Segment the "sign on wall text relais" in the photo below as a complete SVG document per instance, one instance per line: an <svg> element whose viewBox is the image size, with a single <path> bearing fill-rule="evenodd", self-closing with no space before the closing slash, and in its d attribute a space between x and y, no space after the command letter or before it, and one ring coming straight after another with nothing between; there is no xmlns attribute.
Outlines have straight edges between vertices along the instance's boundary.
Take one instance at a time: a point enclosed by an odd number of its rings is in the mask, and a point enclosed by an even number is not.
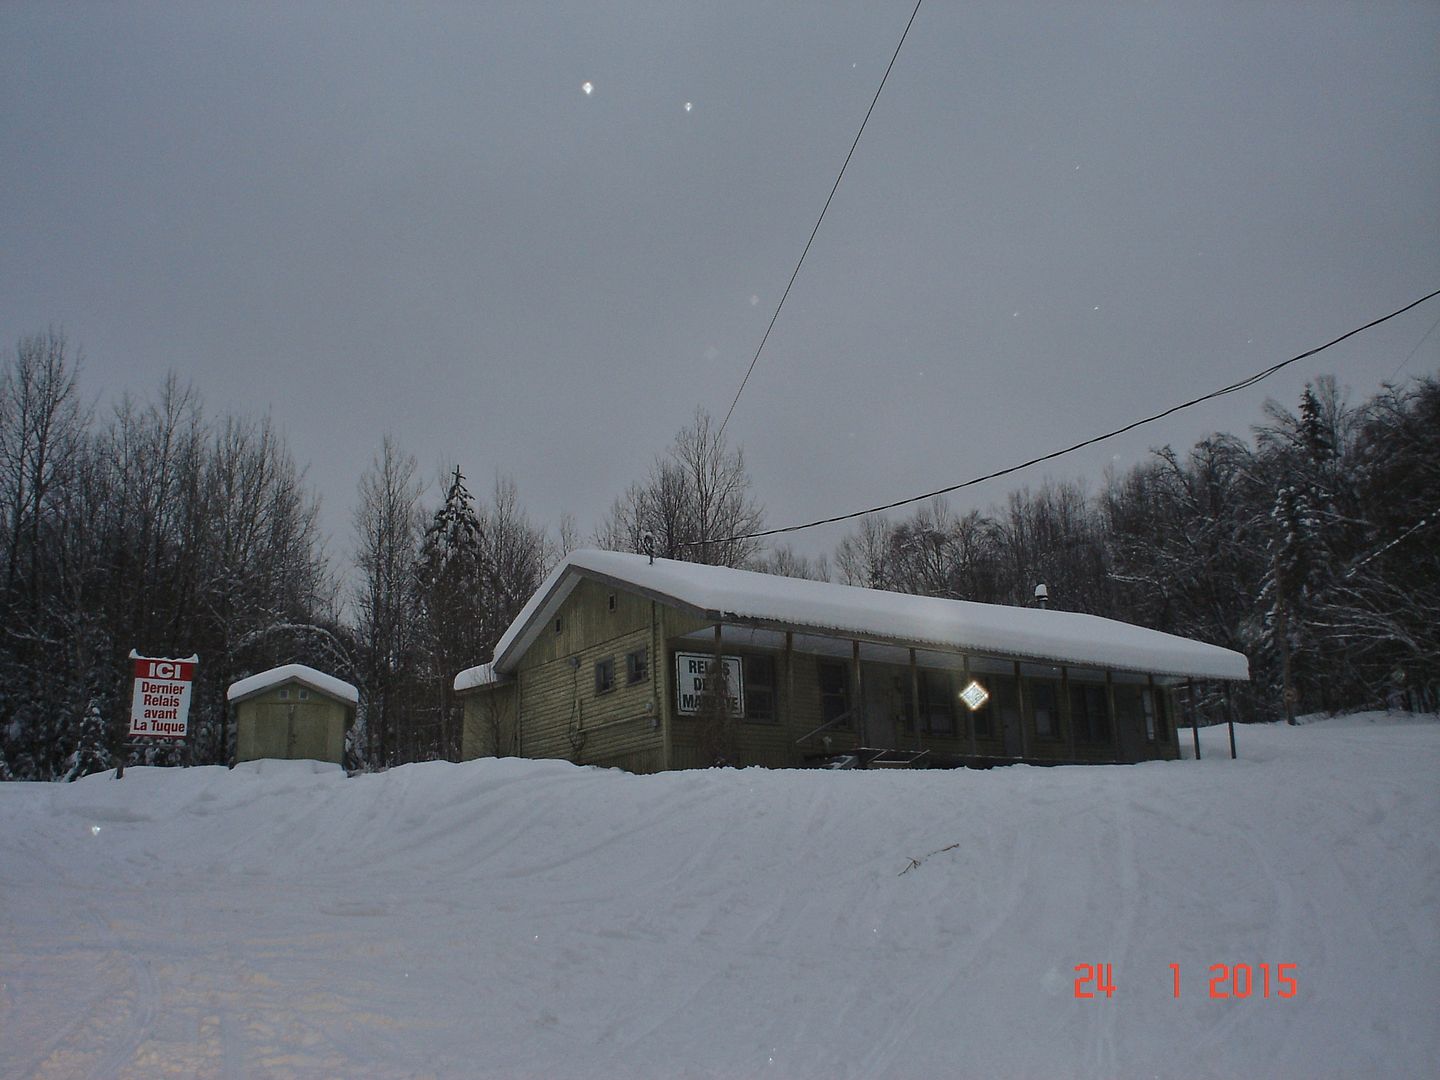
<svg viewBox="0 0 1440 1080"><path fill-rule="evenodd" d="M134 681L129 736L139 738L185 739L187 733L191 692L198 655L180 659L143 657L132 651Z"/></svg>

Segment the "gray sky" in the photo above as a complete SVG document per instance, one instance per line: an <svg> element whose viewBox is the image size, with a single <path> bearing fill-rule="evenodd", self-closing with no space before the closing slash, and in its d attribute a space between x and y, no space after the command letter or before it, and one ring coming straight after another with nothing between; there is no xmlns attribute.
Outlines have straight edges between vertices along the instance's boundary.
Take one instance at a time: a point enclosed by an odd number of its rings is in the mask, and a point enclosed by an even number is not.
<svg viewBox="0 0 1440 1080"><path fill-rule="evenodd" d="M586 534L700 405L724 416L906 23L912 3L450 3L446 4L12 4L0 9L0 341L59 325L86 354L82 386L105 407L123 390L150 395L170 369L193 381L212 413L272 414L321 497L333 555L346 557L355 485L388 430L427 476L454 459L483 494L496 471L514 476L533 518L553 524L568 509ZM1292 356L1440 287L1440 3L977 4L927 0L732 423L774 527L949 485L1119 425ZM1358 401L1388 379L1437 370L1440 301L1435 301L1260 385L1050 466L1047 475L1100 482L1107 463L1124 469L1166 441L1182 447L1215 429L1246 433L1268 395L1293 405L1306 378L1333 371ZM830 550L845 530L836 526L793 538L800 551ZM993 483L952 500L961 509L998 503L1009 488Z"/></svg>

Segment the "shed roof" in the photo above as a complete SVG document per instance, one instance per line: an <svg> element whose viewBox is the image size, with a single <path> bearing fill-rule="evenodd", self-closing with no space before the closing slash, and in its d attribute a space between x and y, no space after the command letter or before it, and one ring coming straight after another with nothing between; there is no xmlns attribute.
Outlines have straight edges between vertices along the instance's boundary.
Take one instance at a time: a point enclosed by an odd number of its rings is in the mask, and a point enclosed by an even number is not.
<svg viewBox="0 0 1440 1080"><path fill-rule="evenodd" d="M602 581L716 621L810 632L887 643L1176 676L1244 681L1249 679L1248 659L1232 650L1094 615L919 596L699 564L607 551L573 551L552 571L497 643L488 681L511 670L581 579ZM455 678L457 691L485 684L471 668Z"/></svg>
<svg viewBox="0 0 1440 1080"><path fill-rule="evenodd" d="M358 703L358 691L353 685L303 664L287 664L264 671L232 683L227 690L227 701L234 702L292 681L300 683L310 688L353 705Z"/></svg>

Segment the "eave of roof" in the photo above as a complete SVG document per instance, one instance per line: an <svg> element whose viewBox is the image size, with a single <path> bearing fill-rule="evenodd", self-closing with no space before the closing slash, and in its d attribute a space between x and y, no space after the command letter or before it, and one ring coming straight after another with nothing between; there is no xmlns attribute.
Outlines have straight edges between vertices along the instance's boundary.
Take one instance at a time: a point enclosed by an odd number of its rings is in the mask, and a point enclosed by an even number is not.
<svg viewBox="0 0 1440 1080"><path fill-rule="evenodd" d="M1248 660L1238 652L1109 619L1080 613L1004 606L895 593L669 560L648 561L644 556L588 550L573 552L552 571L498 642L492 667L499 674L509 673L580 581L589 578L716 622L836 636L899 646L956 651L1034 661L1080 665L1176 676L1241 681L1249 679Z"/></svg>

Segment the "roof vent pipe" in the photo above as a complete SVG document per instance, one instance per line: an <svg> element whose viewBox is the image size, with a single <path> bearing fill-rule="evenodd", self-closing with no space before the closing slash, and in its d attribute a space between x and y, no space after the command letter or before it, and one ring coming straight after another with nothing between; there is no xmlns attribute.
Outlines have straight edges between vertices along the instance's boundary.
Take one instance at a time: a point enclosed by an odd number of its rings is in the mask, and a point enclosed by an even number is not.
<svg viewBox="0 0 1440 1080"><path fill-rule="evenodd" d="M1035 587L1034 596L1036 604L1042 608L1046 608L1048 605L1049 594L1047 584L1041 583Z"/></svg>

